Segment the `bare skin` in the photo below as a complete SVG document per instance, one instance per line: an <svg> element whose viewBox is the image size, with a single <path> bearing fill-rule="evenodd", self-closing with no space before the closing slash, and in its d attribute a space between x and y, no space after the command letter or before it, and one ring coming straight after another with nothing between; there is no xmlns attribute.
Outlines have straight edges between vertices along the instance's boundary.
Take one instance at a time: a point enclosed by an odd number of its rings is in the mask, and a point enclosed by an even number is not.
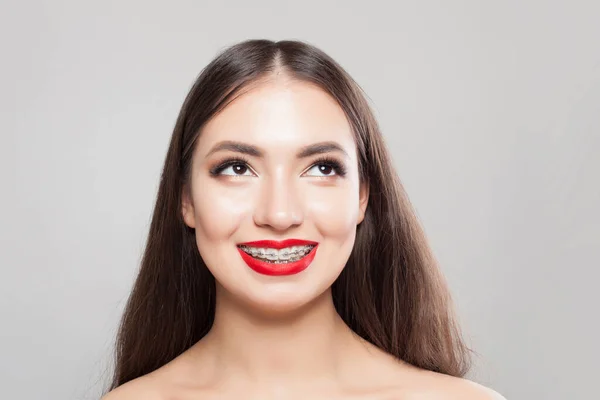
<svg viewBox="0 0 600 400"><path fill-rule="evenodd" d="M503 399L495 392L469 381L419 369L398 360L360 338L341 320L334 307L330 287L342 270L353 246L357 226L362 221L367 205L368 187L359 184L356 152L352 132L343 112L333 99L316 86L278 76L259 85L237 99L207 124L199 138L192 169L191 196L183 198L182 211L186 224L195 229L199 251L217 281L217 301L214 326L204 338L170 363L147 375L126 383L107 395L104 400L293 399ZM318 254L308 269L294 276L266 277L248 268L240 258L235 245L246 240L299 238L319 242ZM248 169L228 169L218 176L208 172L232 150L210 153L223 140L247 143L259 149L262 156L248 156ZM332 150L328 156L337 159L346 169L341 175L315 166L316 157L303 159L296 156L305 146L324 142L335 142L341 150Z"/></svg>
<svg viewBox="0 0 600 400"><path fill-rule="evenodd" d="M286 324L257 325L241 316L227 317L236 320L237 329L227 333L217 329L172 362L152 373L128 383L110 393L104 400L142 400L251 399L272 400L329 399L426 400L430 399L483 400L502 400L501 396L487 388L466 380L419 369L397 360L370 344L358 338L330 311L330 294L326 294L303 315Z"/></svg>

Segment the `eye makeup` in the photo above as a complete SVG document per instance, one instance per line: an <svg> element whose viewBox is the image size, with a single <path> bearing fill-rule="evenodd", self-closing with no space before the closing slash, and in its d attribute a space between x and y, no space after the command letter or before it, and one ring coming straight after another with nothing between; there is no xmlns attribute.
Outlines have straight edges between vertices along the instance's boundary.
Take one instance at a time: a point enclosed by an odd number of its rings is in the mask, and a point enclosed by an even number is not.
<svg viewBox="0 0 600 400"><path fill-rule="evenodd" d="M324 175L321 177L326 177L335 176L342 177L346 176L347 171L345 165L341 162L336 159L336 158L328 156L323 156L318 158L312 163L311 167L306 170L307 172L316 166L324 166L332 169L335 173L335 175Z"/></svg>
<svg viewBox="0 0 600 400"><path fill-rule="evenodd" d="M226 169L232 166L241 166L250 169L249 164L249 160L245 158L240 156L235 157L227 158L216 165L209 170L210 175L215 177L222 176L222 172Z"/></svg>
<svg viewBox="0 0 600 400"><path fill-rule="evenodd" d="M336 174L332 175L325 174L323 175L309 175L312 177L323 178L336 177L345 177L347 173L347 170L345 165L334 157L328 156L321 156L312 162L311 166L304 171L303 176L309 171L318 166L327 168L332 170ZM243 174L224 175L223 171L230 167L240 167L244 169L243 173L247 170L253 170L250 166L250 162L247 158L240 156L236 156L225 159L209 169L210 175L214 177L225 176L243 176Z"/></svg>

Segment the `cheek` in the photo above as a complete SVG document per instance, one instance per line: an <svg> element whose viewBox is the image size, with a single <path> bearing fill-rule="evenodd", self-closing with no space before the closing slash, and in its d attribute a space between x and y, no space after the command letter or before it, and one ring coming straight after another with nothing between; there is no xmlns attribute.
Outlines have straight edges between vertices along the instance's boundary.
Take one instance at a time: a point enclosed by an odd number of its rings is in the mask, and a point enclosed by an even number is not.
<svg viewBox="0 0 600 400"><path fill-rule="evenodd" d="M314 195L306 197L306 206L311 219L323 237L336 238L344 240L355 231L358 218L358 200L359 202L358 189L348 186L333 187L327 188L315 188Z"/></svg>
<svg viewBox="0 0 600 400"><path fill-rule="evenodd" d="M221 184L209 181L198 182L198 188L194 194L194 202L197 234L209 241L215 241L228 238L236 232L242 222L252 214L252 202L248 201L250 197L249 189L239 187L232 190Z"/></svg>

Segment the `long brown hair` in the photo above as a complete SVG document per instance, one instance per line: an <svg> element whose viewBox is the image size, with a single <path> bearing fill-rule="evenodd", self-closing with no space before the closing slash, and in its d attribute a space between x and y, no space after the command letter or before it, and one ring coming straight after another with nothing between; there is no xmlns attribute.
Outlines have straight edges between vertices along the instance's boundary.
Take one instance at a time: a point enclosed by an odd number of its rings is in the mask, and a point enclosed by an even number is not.
<svg viewBox="0 0 600 400"><path fill-rule="evenodd" d="M200 257L193 231L182 222L181 195L189 176L192 152L203 125L245 89L274 72L281 71L296 79L316 84L336 99L348 118L355 136L361 182L369 184L369 198L365 218L357 228L356 241L348 262L332 287L333 299L337 311L350 328L363 338L396 357L421 368L455 376L464 376L469 366L469 351L463 342L454 318L449 292L408 198L396 174L376 121L360 88L338 64L322 51L306 43L295 41L250 40L235 45L222 52L201 72L184 101L174 129L164 165L148 238L139 273L125 309L117 336L115 371L110 390L165 365L201 339L212 327L215 307L215 280Z"/></svg>

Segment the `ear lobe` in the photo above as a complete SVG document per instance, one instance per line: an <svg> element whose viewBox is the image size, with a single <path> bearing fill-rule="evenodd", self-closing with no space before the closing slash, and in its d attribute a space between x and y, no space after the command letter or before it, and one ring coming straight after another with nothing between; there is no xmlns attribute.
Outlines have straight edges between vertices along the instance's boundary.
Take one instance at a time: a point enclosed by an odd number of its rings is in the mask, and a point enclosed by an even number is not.
<svg viewBox="0 0 600 400"><path fill-rule="evenodd" d="M188 194L188 190L184 189L182 192L182 202L181 209L183 220L186 225L191 228L195 228L195 216L193 204L191 200L191 196Z"/></svg>
<svg viewBox="0 0 600 400"><path fill-rule="evenodd" d="M359 212L358 216L357 225L361 223L364 219L365 214L368 206L369 192L369 185L366 183L361 184L359 199Z"/></svg>

